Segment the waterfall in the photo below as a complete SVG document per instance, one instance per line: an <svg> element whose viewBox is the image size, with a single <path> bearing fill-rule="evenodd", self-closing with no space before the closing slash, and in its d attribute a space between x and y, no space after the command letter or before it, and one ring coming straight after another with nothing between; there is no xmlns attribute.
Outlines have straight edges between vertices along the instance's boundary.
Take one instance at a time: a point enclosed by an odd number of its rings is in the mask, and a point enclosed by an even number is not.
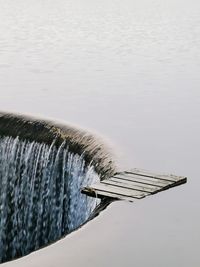
<svg viewBox="0 0 200 267"><path fill-rule="evenodd" d="M10 136L2 135L0 138L0 262L4 262L27 254L55 241L74 230L87 221L91 214L99 203L99 200L81 194L80 189L85 186L100 180L100 178L91 162L86 162L84 152L79 154L72 150L65 139L57 145L53 139L51 143L39 142L33 140L23 139L18 136Z"/></svg>

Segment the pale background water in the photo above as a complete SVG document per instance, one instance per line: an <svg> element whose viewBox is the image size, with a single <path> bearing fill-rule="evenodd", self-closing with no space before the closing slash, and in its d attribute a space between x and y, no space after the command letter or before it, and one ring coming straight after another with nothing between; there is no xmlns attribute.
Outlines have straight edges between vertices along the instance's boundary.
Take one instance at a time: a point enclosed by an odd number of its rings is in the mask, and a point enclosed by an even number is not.
<svg viewBox="0 0 200 267"><path fill-rule="evenodd" d="M41 115L65 120L96 131L110 139L117 151L120 168L138 167L188 176L187 184L131 204L124 202L113 203L97 218L75 233L51 246L22 259L6 264L10 266L96 266L178 267L200 267L200 261L200 128L200 5L199 1L161 0L100 0L0 0L0 109Z"/></svg>

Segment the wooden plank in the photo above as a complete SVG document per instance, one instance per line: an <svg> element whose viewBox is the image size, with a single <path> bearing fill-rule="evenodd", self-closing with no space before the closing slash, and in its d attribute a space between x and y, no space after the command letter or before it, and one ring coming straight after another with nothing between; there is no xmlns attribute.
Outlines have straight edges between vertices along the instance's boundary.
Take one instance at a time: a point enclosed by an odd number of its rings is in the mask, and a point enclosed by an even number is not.
<svg viewBox="0 0 200 267"><path fill-rule="evenodd" d="M158 189L162 188L161 186L153 185L146 184L139 182L134 182L133 180L129 179L120 178L114 177L112 177L109 179L105 181L113 181L117 183L124 183L125 185L127 184L131 186L136 186L145 188L147 190L152 190L156 189L160 190Z"/></svg>
<svg viewBox="0 0 200 267"><path fill-rule="evenodd" d="M120 176L118 177L119 176L115 176L108 179L108 180L112 179L116 179L117 180L129 183L129 182L133 183L137 183L142 185L154 187L156 186L162 188L163 186L164 185L160 186L162 185L158 185L147 183L141 182L141 180L137 181L132 180L134 179L130 179L127 177L128 178Z"/></svg>
<svg viewBox="0 0 200 267"><path fill-rule="evenodd" d="M117 187L112 185L108 185L100 183L97 184L95 184L90 187L93 190L97 190L107 192L113 193L118 195L122 195L139 199L144 197L150 194L146 192L142 192L134 190L133 190L122 188Z"/></svg>
<svg viewBox="0 0 200 267"><path fill-rule="evenodd" d="M155 178L141 176L132 174L124 173L116 173L118 174L114 175L115 178L119 178L128 179L131 181L132 179L132 181L140 183L149 185L162 187L167 185L171 183L174 183L172 182L162 180L158 180L154 179Z"/></svg>
<svg viewBox="0 0 200 267"><path fill-rule="evenodd" d="M160 190L160 187L144 185L145 184L136 183L132 182L128 182L118 179L112 178L108 180L104 180L100 182L104 184L112 185L123 188L132 189L138 191L146 192L148 193L152 193Z"/></svg>
<svg viewBox="0 0 200 267"><path fill-rule="evenodd" d="M107 197L114 200L122 200L133 201L133 199L140 199L145 197L165 190L182 184L187 182L187 178L183 176L156 174L147 171L136 169L132 169L134 170L117 173L114 176L95 184L90 187L83 188L82 192L88 195L95 197L103 198Z"/></svg>
<svg viewBox="0 0 200 267"><path fill-rule="evenodd" d="M166 181L175 182L180 180L181 179L186 178L182 176L178 176L170 174L169 175L165 174L156 174L150 171L140 169L134 168L136 169L133 169L129 171L125 171L125 173L137 175L146 177L150 177L156 179L158 179Z"/></svg>
<svg viewBox="0 0 200 267"><path fill-rule="evenodd" d="M134 198L122 195L109 192L97 190L94 190L90 188L87 187L82 189L82 193L87 194L89 196L95 197L98 198L104 198L106 197L111 198L115 200L125 200L131 202L135 201L134 200Z"/></svg>
<svg viewBox="0 0 200 267"><path fill-rule="evenodd" d="M132 179L137 179L149 181L151 183L155 185L156 184L162 186L175 182L173 181L172 181L161 179L154 177L147 176L136 174L135 174L128 172L124 172L119 175L123 175Z"/></svg>
<svg viewBox="0 0 200 267"><path fill-rule="evenodd" d="M154 194L165 190L172 188L183 184L187 182L187 178L185 177L181 178L181 179L177 181L162 188L157 192L152 193Z"/></svg>

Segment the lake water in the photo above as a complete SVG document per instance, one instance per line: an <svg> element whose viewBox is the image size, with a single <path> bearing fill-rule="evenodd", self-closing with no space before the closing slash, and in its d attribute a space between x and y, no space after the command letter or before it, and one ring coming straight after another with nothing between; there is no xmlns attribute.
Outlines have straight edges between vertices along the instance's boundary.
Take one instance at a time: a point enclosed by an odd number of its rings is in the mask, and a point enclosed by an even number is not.
<svg viewBox="0 0 200 267"><path fill-rule="evenodd" d="M199 251L200 243L200 175L199 170L200 148L200 55L199 47L200 41L200 1L160 0L114 0L110 1L84 0L34 0L24 1L0 0L0 109L6 111L14 111L55 118L76 124L96 132L105 137L115 151L120 170L136 167L188 176L188 184L131 204L124 202L117 202L109 206L101 215L78 231L53 245L14 262L7 263L8 266L80 266L120 266L189 267L198 267L200 263Z"/></svg>

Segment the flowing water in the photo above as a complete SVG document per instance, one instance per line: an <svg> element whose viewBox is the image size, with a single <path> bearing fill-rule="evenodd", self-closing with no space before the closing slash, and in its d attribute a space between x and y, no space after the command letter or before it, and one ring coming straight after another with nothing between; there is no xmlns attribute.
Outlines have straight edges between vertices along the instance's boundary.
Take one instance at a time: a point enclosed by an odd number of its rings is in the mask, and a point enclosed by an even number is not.
<svg viewBox="0 0 200 267"><path fill-rule="evenodd" d="M0 140L0 238L0 262L10 260L27 254L35 250L53 242L76 229L86 222L92 213L96 206L100 203L97 199L81 194L81 188L92 183L99 181L99 177L94 170L93 166L86 165L84 157L70 152L65 145L64 141L57 150L53 142L51 147L43 143L41 144L36 142L22 141L18 138L6 137L1 137Z"/></svg>

